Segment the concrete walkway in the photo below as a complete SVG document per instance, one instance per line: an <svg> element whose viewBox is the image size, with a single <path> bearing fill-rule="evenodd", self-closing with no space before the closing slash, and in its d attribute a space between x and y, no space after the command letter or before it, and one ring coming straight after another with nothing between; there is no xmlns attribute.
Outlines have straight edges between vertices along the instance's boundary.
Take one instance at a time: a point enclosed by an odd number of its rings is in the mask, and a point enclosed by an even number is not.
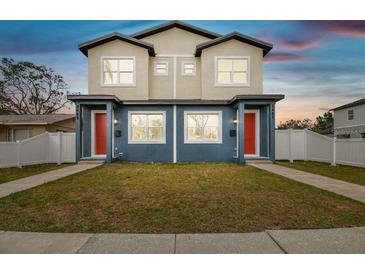
<svg viewBox="0 0 365 274"><path fill-rule="evenodd" d="M94 253L101 254L105 253L110 254L172 254L176 253L183 254L253 254L316 253L350 253L361 254L365 253L365 227L358 228L325 229L315 230L271 230L262 232L250 233L204 234L119 234L115 233L105 234L59 233L8 232L0 232L0 253L4 254L35 253L80 253L89 254Z"/></svg>
<svg viewBox="0 0 365 274"><path fill-rule="evenodd" d="M363 186L331 178L302 171L291 168L289 168L274 164L262 164L248 163L255 167L275 174L280 175L299 182L332 192L361 202L365 203L365 186Z"/></svg>
<svg viewBox="0 0 365 274"><path fill-rule="evenodd" d="M41 185L45 183L59 179L76 173L96 167L101 164L77 164L71 166L54 170L39 174L12 181L6 183L0 184L0 198L2 198L16 192L22 191L31 188Z"/></svg>

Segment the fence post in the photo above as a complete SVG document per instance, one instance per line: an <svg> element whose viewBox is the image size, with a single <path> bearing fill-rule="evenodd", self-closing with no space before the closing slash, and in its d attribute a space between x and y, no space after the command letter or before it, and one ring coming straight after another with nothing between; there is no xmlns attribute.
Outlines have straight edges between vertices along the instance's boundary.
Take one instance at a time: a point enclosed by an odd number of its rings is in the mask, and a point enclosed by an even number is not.
<svg viewBox="0 0 365 274"><path fill-rule="evenodd" d="M304 130L304 146L303 144L304 150L304 161L307 161L308 159L308 130L306 127Z"/></svg>
<svg viewBox="0 0 365 274"><path fill-rule="evenodd" d="M336 166L336 138L334 135L333 140L333 157L331 165L334 166Z"/></svg>
<svg viewBox="0 0 365 274"><path fill-rule="evenodd" d="M18 140L16 141L17 145L17 164L18 168L22 168L21 161L21 142Z"/></svg>
<svg viewBox="0 0 365 274"><path fill-rule="evenodd" d="M63 140L62 136L62 132L58 132L58 145L59 143L58 150L58 165L61 165L62 161L62 144L63 146L62 141L63 141L62 138Z"/></svg>
<svg viewBox="0 0 365 274"><path fill-rule="evenodd" d="M293 163L292 147L292 139L293 133L292 135L293 129L289 129L289 159L290 163Z"/></svg>

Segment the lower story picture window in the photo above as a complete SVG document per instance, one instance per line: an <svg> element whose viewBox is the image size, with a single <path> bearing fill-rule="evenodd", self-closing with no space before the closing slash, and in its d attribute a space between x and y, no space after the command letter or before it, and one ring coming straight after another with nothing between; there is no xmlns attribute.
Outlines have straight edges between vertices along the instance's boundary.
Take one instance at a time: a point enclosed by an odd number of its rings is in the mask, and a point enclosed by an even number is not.
<svg viewBox="0 0 365 274"><path fill-rule="evenodd" d="M33 136L33 130L28 128L22 129L15 129L11 128L9 129L8 130L8 136L7 138L9 142L21 141L22 140L29 138Z"/></svg>
<svg viewBox="0 0 365 274"><path fill-rule="evenodd" d="M130 113L129 117L130 121L129 120L130 125L129 130L129 142L134 143L165 143L165 114L160 112L158 113L147 113L133 112L135 113Z"/></svg>
<svg viewBox="0 0 365 274"><path fill-rule="evenodd" d="M185 114L185 142L190 143L217 143L221 142L221 112L207 113L198 113L190 112Z"/></svg>

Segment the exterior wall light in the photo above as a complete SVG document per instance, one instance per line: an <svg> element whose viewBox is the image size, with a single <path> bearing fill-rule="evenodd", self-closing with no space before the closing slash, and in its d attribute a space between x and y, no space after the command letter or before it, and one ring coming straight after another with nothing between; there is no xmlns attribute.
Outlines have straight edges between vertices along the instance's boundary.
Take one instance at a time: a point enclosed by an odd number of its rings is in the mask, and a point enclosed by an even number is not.
<svg viewBox="0 0 365 274"><path fill-rule="evenodd" d="M113 122L115 123L113 124L118 124L118 120L116 119L115 118Z"/></svg>
<svg viewBox="0 0 365 274"><path fill-rule="evenodd" d="M238 120L236 119L232 121L234 122L232 123L237 124L238 122Z"/></svg>

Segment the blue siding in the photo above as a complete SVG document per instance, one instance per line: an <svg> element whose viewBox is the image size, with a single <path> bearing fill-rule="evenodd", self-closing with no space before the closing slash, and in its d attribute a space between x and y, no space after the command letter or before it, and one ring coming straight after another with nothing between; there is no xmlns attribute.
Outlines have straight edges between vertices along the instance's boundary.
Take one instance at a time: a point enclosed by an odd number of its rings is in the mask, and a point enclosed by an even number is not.
<svg viewBox="0 0 365 274"><path fill-rule="evenodd" d="M176 128L177 138L177 162L235 162L244 163L244 124L243 114L245 109L260 109L260 156L274 158L274 147L275 143L274 136L274 115L269 115L274 113L274 104L268 105L256 105L251 102L240 101L235 105L200 106L194 105L181 105L177 106ZM114 130L121 130L121 137L114 137L114 131L111 135L111 118L109 117L108 129L109 137L113 134L114 142L114 147L111 147L111 142L108 142L109 160L110 162L110 151L114 149L115 156L122 160L141 162L173 162L173 105L160 106L142 105L119 105L114 107L115 118L120 122L114 126ZM128 111L166 111L166 144L128 144ZM184 111L222 111L222 144L184 144ZM109 103L109 111L112 106L111 102L101 104L89 102L83 105L83 121L82 125L77 123L78 129L77 139L81 136L79 128L82 126L83 130L83 140L82 138L83 153L82 157L91 157L91 110L95 109L105 109ZM236 130L236 125L233 121L236 119L237 109L240 113L240 116L238 128L237 137L232 137L230 135L230 130ZM239 155L238 160L236 157L237 138L239 143ZM271 137L271 142L267 139Z"/></svg>
<svg viewBox="0 0 365 274"><path fill-rule="evenodd" d="M267 106L264 106L260 107L260 156L264 157L268 157L268 119L267 115L268 111L268 107Z"/></svg>
<svg viewBox="0 0 365 274"><path fill-rule="evenodd" d="M236 145L236 137L230 137L229 134L230 129L236 129L236 125L232 122L236 117L236 110L229 106L177 106L177 161L180 162L219 162L228 162L237 161L234 157L236 153L235 149ZM222 144L184 144L184 111L205 111L222 111Z"/></svg>
<svg viewBox="0 0 365 274"><path fill-rule="evenodd" d="M122 137L115 137L115 146L117 147L116 156L120 153L123 153L122 160L144 162L173 162L173 153L172 149L173 145L173 110L172 106L145 106L122 106L115 110L115 117L120 121L113 129L122 131ZM128 144L128 111L166 111L166 144Z"/></svg>

